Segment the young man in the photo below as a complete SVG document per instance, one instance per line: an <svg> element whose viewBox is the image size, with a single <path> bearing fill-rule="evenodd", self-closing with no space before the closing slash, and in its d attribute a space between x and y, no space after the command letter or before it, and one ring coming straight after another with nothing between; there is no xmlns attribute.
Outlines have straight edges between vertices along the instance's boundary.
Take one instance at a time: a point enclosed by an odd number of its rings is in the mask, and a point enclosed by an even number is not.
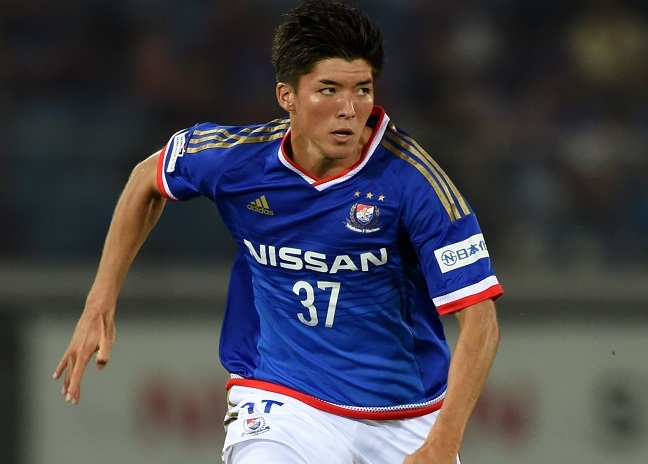
<svg viewBox="0 0 648 464"><path fill-rule="evenodd" d="M82 374L95 351L99 369L106 365L115 336L114 317L118 292L137 251L160 216L166 200L187 200L201 194L213 200L239 246L232 273L220 348L221 362L231 374L224 460L229 463L456 463L466 424L488 374L499 341L494 299L502 295L475 214L444 172L415 141L392 123L383 109L374 105L374 84L384 62L380 31L356 10L334 1L308 0L290 12L274 38L273 59L277 75L276 97L289 118L243 127L201 124L175 134L162 150L136 166L117 205L94 284L70 344L55 372L56 379L65 371L63 393L68 401L79 402ZM439 315L452 313L459 319L460 333L451 361Z"/></svg>

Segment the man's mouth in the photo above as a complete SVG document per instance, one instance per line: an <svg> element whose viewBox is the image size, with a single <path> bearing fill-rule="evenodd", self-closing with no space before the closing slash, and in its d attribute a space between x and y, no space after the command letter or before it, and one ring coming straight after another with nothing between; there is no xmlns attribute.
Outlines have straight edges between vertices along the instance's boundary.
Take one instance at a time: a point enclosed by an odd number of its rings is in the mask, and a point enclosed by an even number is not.
<svg viewBox="0 0 648 464"><path fill-rule="evenodd" d="M352 130L350 129L342 128L344 129L339 129L332 132L331 133L338 139L346 141L347 140L351 138L354 134Z"/></svg>

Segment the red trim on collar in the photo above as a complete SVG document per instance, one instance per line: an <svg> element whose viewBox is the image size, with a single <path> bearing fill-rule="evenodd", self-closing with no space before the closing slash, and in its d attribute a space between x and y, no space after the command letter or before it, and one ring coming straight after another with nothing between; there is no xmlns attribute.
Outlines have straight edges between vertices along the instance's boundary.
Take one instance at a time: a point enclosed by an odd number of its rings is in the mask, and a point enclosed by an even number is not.
<svg viewBox="0 0 648 464"><path fill-rule="evenodd" d="M314 176L305 170L293 160L292 156L288 156L292 151L288 144L291 138L291 130L289 129L282 140L280 148L281 156L283 156L286 161L297 170L314 181L310 185L317 186L326 183L344 176L353 170L364 161L380 127L385 116L385 111L382 107L375 105L372 111L371 116L378 116L378 120L369 139L365 145L358 161L348 168L341 172L331 176L321 179Z"/></svg>

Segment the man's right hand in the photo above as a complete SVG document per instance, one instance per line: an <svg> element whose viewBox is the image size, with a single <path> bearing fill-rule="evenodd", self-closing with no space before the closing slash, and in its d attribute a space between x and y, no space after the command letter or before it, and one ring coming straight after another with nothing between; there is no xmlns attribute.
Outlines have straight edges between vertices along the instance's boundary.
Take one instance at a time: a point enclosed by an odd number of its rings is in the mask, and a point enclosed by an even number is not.
<svg viewBox="0 0 648 464"><path fill-rule="evenodd" d="M54 373L54 379L59 379L65 370L62 392L68 402L76 404L80 401L81 383L86 367L94 353L97 352L96 363L98 369L102 370L109 361L109 357L115 338L115 327L112 315L114 311L105 312L91 311L86 308L78 322L70 343Z"/></svg>
<svg viewBox="0 0 648 464"><path fill-rule="evenodd" d="M85 308L78 322L70 343L54 373L54 379L59 379L65 370L62 392L68 402L77 404L80 398L81 383L86 367L94 353L97 353L96 361L98 369L103 369L108 361L115 337L114 317L118 295L129 268L141 246L161 215L166 201L158 189L157 178L157 170L160 151L137 164L133 170L116 206L106 240L94 283L88 295Z"/></svg>

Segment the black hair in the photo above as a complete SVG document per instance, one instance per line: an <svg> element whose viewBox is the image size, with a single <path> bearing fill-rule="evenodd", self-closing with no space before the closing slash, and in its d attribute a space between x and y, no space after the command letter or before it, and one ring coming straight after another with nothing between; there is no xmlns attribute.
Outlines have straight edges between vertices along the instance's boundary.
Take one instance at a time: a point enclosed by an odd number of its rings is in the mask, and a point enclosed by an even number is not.
<svg viewBox="0 0 648 464"><path fill-rule="evenodd" d="M325 59L340 58L350 61L357 59L363 59L371 66L374 79L378 77L383 67L384 55L382 35L379 28L355 7L347 6L343 1L333 0L305 0L287 14L286 18L276 31L272 49L272 62L275 69L277 82L284 82L296 88L300 77L311 72L317 63Z"/></svg>

